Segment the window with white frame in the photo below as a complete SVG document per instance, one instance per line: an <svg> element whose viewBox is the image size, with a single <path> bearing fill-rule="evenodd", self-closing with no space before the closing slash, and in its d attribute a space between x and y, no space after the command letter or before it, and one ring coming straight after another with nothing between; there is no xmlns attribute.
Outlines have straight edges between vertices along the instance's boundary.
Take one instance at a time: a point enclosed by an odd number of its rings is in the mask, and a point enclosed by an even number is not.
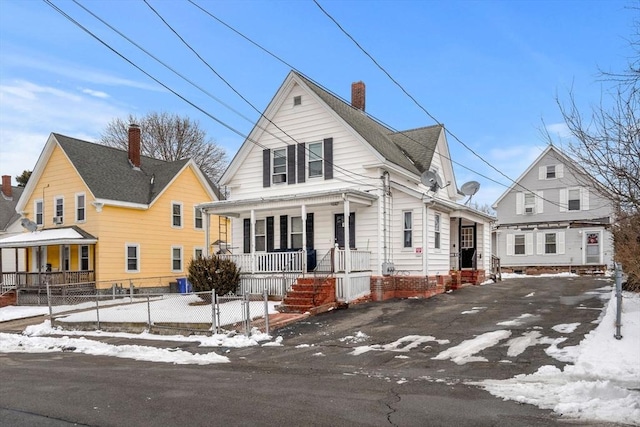
<svg viewBox="0 0 640 427"><path fill-rule="evenodd" d="M286 148L276 149L272 151L273 153L272 166L273 164L272 179L272 183L285 183L287 175L287 161Z"/></svg>
<svg viewBox="0 0 640 427"><path fill-rule="evenodd" d="M434 216L434 248L436 249L440 249L441 247L441 215L437 213Z"/></svg>
<svg viewBox="0 0 640 427"><path fill-rule="evenodd" d="M526 242L525 235L523 234L515 234L513 240L514 243L513 250L514 255L525 255L526 253Z"/></svg>
<svg viewBox="0 0 640 427"><path fill-rule="evenodd" d="M303 245L303 228L302 217L291 217L291 234L290 232L291 240L291 248L296 249L302 249Z"/></svg>
<svg viewBox="0 0 640 427"><path fill-rule="evenodd" d="M194 207L194 228L197 229L203 229L203 216L202 209L197 207Z"/></svg>
<svg viewBox="0 0 640 427"><path fill-rule="evenodd" d="M544 243L545 241L544 252L546 254L556 254L557 252L557 240L556 242L557 237L556 233L544 233Z"/></svg>
<svg viewBox="0 0 640 427"><path fill-rule="evenodd" d="M34 215L35 223L40 226L44 224L43 213L43 199L39 199L34 201Z"/></svg>
<svg viewBox="0 0 640 427"><path fill-rule="evenodd" d="M412 236L413 230L412 215L412 211L404 211L403 214L403 248L412 248Z"/></svg>
<svg viewBox="0 0 640 427"><path fill-rule="evenodd" d="M259 219L261 220L256 220L255 225L255 251L260 252L266 252L266 223L265 219Z"/></svg>
<svg viewBox="0 0 640 427"><path fill-rule="evenodd" d="M182 204L178 202L172 202L172 227L174 227L178 228L182 227Z"/></svg>
<svg viewBox="0 0 640 427"><path fill-rule="evenodd" d="M76 206L76 219L75 217L76 222L84 222L86 219L85 215L86 213L86 200L85 193L78 193L75 198Z"/></svg>
<svg viewBox="0 0 640 427"><path fill-rule="evenodd" d="M309 158L308 165L308 170L309 178L318 177L323 177L323 143L321 142L308 143Z"/></svg>
<svg viewBox="0 0 640 427"><path fill-rule="evenodd" d="M527 214L531 214L535 213L535 206L536 202L535 195L534 193L525 193L524 196L524 213Z"/></svg>
<svg viewBox="0 0 640 427"><path fill-rule="evenodd" d="M550 165L546 166L546 179L555 179L556 177L556 165Z"/></svg>
<svg viewBox="0 0 640 427"><path fill-rule="evenodd" d="M55 216L56 218L60 218L58 223L63 223L64 221L64 197L60 196L59 196L54 199L54 210Z"/></svg>
<svg viewBox="0 0 640 427"><path fill-rule="evenodd" d="M182 263L182 247L180 246L173 246L171 249L171 267L173 272L180 272L183 270Z"/></svg>
<svg viewBox="0 0 640 427"><path fill-rule="evenodd" d="M569 211L580 210L581 210L581 192L580 188L577 188L573 189L569 189L568 192L568 201L567 205Z"/></svg>
<svg viewBox="0 0 640 427"><path fill-rule="evenodd" d="M126 272L140 272L140 248L139 244L129 244L131 243L125 245L125 255L126 261L125 266Z"/></svg>
<svg viewBox="0 0 640 427"><path fill-rule="evenodd" d="M194 248L194 259L204 258L204 252L202 248Z"/></svg>
<svg viewBox="0 0 640 427"><path fill-rule="evenodd" d="M80 270L83 271L89 270L89 246L85 245L81 245L80 248L80 258L79 256L80 262Z"/></svg>

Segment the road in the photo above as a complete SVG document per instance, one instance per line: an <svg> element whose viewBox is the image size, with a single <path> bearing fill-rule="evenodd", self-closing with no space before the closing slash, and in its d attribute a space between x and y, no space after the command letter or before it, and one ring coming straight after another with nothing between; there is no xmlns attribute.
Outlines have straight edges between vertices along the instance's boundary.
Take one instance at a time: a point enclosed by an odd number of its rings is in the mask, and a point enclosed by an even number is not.
<svg viewBox="0 0 640 427"><path fill-rule="evenodd" d="M482 389L466 383L486 379L501 379L534 372L542 365L565 366L544 352L550 345L532 345L516 356L509 356L507 340L535 330L548 339L567 337L560 347L577 345L594 326L610 292L603 288L611 283L590 277L510 279L495 284L465 288L425 300L411 299L362 304L312 317L277 331L274 335L282 337L282 346L213 349L229 358L232 363L201 366L154 363L72 353L0 354L0 426L55 426L78 425L105 426L261 425L298 426L509 426L586 425L562 419L551 411L496 398ZM503 334L500 342L474 354L475 362L433 359L447 349L484 334ZM102 337L108 343L164 346L202 353L213 351L195 344ZM572 333L556 332L553 325L580 323Z"/></svg>

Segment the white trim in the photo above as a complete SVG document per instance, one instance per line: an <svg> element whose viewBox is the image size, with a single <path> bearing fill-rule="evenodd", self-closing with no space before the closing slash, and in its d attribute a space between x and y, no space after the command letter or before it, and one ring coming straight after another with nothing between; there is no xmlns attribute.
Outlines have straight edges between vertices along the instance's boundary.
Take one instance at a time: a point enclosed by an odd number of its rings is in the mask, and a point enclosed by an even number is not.
<svg viewBox="0 0 640 427"><path fill-rule="evenodd" d="M171 201L170 208L170 222L171 228L176 229L182 229L184 226L184 215L183 202L177 201ZM174 222L174 206L179 206L180 211L179 214L180 225L175 225Z"/></svg>
<svg viewBox="0 0 640 427"><path fill-rule="evenodd" d="M86 222L87 212L87 202L86 193L84 192L76 192L74 198L75 202L74 217L76 223L84 223ZM78 214L80 206L78 204L78 199L81 195L82 196L84 200L83 206L82 207L84 215L84 219L80 220L78 217Z"/></svg>
<svg viewBox="0 0 640 427"><path fill-rule="evenodd" d="M170 257L171 267L171 271L174 273L180 273L184 271L184 255L183 246L178 245L174 245L172 246L171 247ZM179 257L180 268L175 270L174 265L174 261L176 260L174 257L174 250L177 250L175 249L179 250L180 258Z"/></svg>
<svg viewBox="0 0 640 427"><path fill-rule="evenodd" d="M197 259L197 251L201 251L201 256L203 257L207 256L206 255L204 247L201 247L197 246L193 248L192 259Z"/></svg>
<svg viewBox="0 0 640 427"><path fill-rule="evenodd" d="M305 155L305 160L306 178L309 180L320 179L324 179L324 166L325 162L324 155L324 145L323 141L313 141L305 144L305 153L309 153ZM320 161L322 165L320 171L320 175L310 176L310 165L311 161L316 162ZM318 144L320 147L321 154L320 158L315 160L311 160L311 152L310 145L313 144Z"/></svg>
<svg viewBox="0 0 640 427"><path fill-rule="evenodd" d="M129 208L133 209L146 210L150 208L150 205L146 204L142 204L130 202L125 202L109 199L96 198L92 204L97 207L98 205L105 206L109 206Z"/></svg>

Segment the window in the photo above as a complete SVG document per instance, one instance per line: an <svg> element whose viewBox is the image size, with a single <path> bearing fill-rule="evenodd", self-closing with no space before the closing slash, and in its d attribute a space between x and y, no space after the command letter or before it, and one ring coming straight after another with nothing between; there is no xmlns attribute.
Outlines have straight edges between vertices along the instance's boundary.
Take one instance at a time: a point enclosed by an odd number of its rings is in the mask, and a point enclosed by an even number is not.
<svg viewBox="0 0 640 427"><path fill-rule="evenodd" d="M197 229L202 229L203 227L203 218L202 211L199 207L194 207L194 228Z"/></svg>
<svg viewBox="0 0 640 427"><path fill-rule="evenodd" d="M76 222L84 222L85 220L85 214L86 210L85 203L85 194L83 193L78 193L80 194L76 194Z"/></svg>
<svg viewBox="0 0 640 427"><path fill-rule="evenodd" d="M309 154L308 171L310 178L315 177L321 177L323 174L323 142L316 142L308 144Z"/></svg>
<svg viewBox="0 0 640 427"><path fill-rule="evenodd" d="M434 217L434 237L435 239L434 244L434 248L436 249L440 249L441 247L441 234L440 229L441 219L441 215L439 214L435 214Z"/></svg>
<svg viewBox="0 0 640 427"><path fill-rule="evenodd" d="M535 213L535 194L531 193L525 193L524 196L524 210L525 214L531 214Z"/></svg>
<svg viewBox="0 0 640 427"><path fill-rule="evenodd" d="M172 205L172 226L175 227L182 227L182 204L177 202L173 202Z"/></svg>
<svg viewBox="0 0 640 427"><path fill-rule="evenodd" d="M403 212L403 248L412 248L412 233L413 229L412 222L412 212Z"/></svg>
<svg viewBox="0 0 640 427"><path fill-rule="evenodd" d="M579 188L577 189L569 189L568 192L568 210L570 211L579 210L581 209L580 204L580 190Z"/></svg>
<svg viewBox="0 0 640 427"><path fill-rule="evenodd" d="M556 233L545 233L544 237L545 241L545 254L557 254Z"/></svg>
<svg viewBox="0 0 640 427"><path fill-rule="evenodd" d="M555 179L556 177L556 166L554 165L549 165L547 166L546 167L546 179Z"/></svg>
<svg viewBox="0 0 640 427"><path fill-rule="evenodd" d="M41 200L35 200L34 205L34 218L37 225L43 225L43 200L39 199Z"/></svg>
<svg viewBox="0 0 640 427"><path fill-rule="evenodd" d="M140 263L139 256L140 258L139 249L139 244L126 244L126 272L139 272L139 261Z"/></svg>
<svg viewBox="0 0 640 427"><path fill-rule="evenodd" d="M525 255L525 247L526 249L525 240L525 235L523 234L516 234L514 237L514 254L517 255Z"/></svg>
<svg viewBox="0 0 640 427"><path fill-rule="evenodd" d="M301 249L303 246L303 234L302 217L291 217L291 248L296 249Z"/></svg>
<svg viewBox="0 0 640 427"><path fill-rule="evenodd" d="M301 105L301 96L294 96L293 101L293 105L296 106Z"/></svg>
<svg viewBox="0 0 640 427"><path fill-rule="evenodd" d="M54 200L54 209L55 217L60 218L60 222L58 223L63 223L64 209L64 198L62 197L56 197Z"/></svg>
<svg viewBox="0 0 640 427"><path fill-rule="evenodd" d="M194 248L194 259L196 259L203 258L204 254L204 252L202 248Z"/></svg>
<svg viewBox="0 0 640 427"><path fill-rule="evenodd" d="M180 247L176 246L171 248L172 270L174 272L181 272L182 270L182 247Z"/></svg>
<svg viewBox="0 0 640 427"><path fill-rule="evenodd" d="M85 245L81 245L83 246L80 246L80 270L83 271L89 270L89 246Z"/></svg>
<svg viewBox="0 0 640 427"><path fill-rule="evenodd" d="M262 251L262 252L266 251L266 221L263 219L259 220L256 220L255 225L255 251Z"/></svg>
<svg viewBox="0 0 640 427"><path fill-rule="evenodd" d="M273 150L273 158L272 165L273 163L272 182L275 183L282 183L286 182L287 170L287 163L286 148L279 149Z"/></svg>

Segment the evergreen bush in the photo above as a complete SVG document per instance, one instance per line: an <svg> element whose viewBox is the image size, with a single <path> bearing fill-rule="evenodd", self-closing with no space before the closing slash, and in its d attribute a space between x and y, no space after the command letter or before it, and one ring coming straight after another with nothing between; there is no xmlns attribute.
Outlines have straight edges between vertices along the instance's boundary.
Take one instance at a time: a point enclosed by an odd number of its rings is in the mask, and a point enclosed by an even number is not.
<svg viewBox="0 0 640 427"><path fill-rule="evenodd" d="M234 262L230 260L221 258L215 255L207 257L200 257L191 261L188 268L188 279L192 286L194 292L210 292L213 288L219 297L220 296L236 292L240 281L240 270ZM204 300L210 302L211 295L203 294L199 294L199 297Z"/></svg>

